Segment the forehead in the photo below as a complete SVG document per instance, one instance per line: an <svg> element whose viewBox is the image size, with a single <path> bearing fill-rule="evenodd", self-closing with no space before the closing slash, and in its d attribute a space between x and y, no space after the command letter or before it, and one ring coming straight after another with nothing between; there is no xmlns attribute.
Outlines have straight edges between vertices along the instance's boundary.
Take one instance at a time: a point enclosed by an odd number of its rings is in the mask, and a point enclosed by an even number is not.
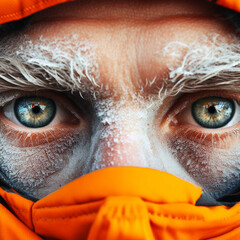
<svg viewBox="0 0 240 240"><path fill-rule="evenodd" d="M25 33L35 43L40 43L39 38L43 39L45 43L52 42L63 46L65 41L70 46L82 42L87 50L83 54L88 55L90 51L97 67L97 78L96 80L98 85L107 85L112 89L134 91L138 91L144 87L146 91L161 88L164 80L168 79L171 67L176 66L183 59L186 52L186 47L191 46L201 48L201 45L212 45L211 40L216 36L220 37L223 41L231 42L233 38L234 29L221 17L216 6L202 0L194 1L182 0L158 1L78 1L64 4L42 11L35 16L30 27ZM157 79L153 84L146 84L150 82ZM54 48L53 44L50 45Z"/></svg>

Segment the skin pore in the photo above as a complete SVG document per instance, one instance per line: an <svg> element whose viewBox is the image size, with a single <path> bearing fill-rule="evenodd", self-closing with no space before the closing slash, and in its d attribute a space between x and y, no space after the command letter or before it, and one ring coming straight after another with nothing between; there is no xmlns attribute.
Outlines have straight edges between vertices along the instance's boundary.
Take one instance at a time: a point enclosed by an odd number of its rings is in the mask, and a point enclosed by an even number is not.
<svg viewBox="0 0 240 240"><path fill-rule="evenodd" d="M10 35L0 40L0 98L1 102L0 125L0 160L1 170L16 187L37 198L42 198L64 185L81 176L97 169L114 166L136 166L153 168L168 172L193 183L201 186L215 198L234 192L238 189L240 178L238 173L240 153L237 148L239 139L239 81L238 77L239 65L239 40L236 30L220 13L218 7L202 0L196 1L159 0L158 1L79 1L64 4L42 11L33 17L31 25L22 33ZM218 129L208 129L198 125L191 116L191 103L206 96L215 96L234 99L236 106L236 115L225 127ZM15 98L38 96L52 99L57 105L56 117L49 125L41 128L28 128L19 123L13 111Z"/></svg>

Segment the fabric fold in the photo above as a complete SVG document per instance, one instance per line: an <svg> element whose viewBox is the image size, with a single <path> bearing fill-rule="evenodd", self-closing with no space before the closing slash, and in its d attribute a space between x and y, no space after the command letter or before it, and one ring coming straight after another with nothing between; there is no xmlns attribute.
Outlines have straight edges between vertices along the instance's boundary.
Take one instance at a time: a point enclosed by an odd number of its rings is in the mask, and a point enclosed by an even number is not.
<svg viewBox="0 0 240 240"><path fill-rule="evenodd" d="M10 210L1 205L0 226L2 230L0 236L2 240L15 239L46 239L75 240L79 239L88 240L102 239L111 240L145 240L160 239L169 240L182 239L187 240L208 239L223 240L238 239L240 235L240 204L229 207L223 205L219 206L195 206L202 194L202 189L171 174L152 169L133 167L116 167L99 170L86 175L70 183L46 197L36 202L25 199L18 194L0 189L0 196L4 199ZM25 234L28 238L22 238ZM10 238L7 236L15 236Z"/></svg>

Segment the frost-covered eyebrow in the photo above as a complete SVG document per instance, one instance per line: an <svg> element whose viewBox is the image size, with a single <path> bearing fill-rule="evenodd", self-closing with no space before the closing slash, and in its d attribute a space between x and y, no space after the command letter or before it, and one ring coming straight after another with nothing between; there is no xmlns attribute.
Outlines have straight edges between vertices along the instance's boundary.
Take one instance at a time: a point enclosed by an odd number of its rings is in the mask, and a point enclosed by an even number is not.
<svg viewBox="0 0 240 240"><path fill-rule="evenodd" d="M90 85L97 86L95 79L98 78L99 72L93 49L85 42L81 42L76 38L79 36L74 36L59 40L59 39L47 43L43 40L34 43L25 36L18 39L11 39L5 38L0 41L0 91L4 91L12 89L24 90L29 91L29 90L50 89L60 91L83 91L89 88ZM19 42L22 44L15 44Z"/></svg>
<svg viewBox="0 0 240 240"><path fill-rule="evenodd" d="M182 44L186 51L180 63L176 67L168 66L169 72L166 79L162 79L163 83L159 91L159 94L168 96L169 95L173 96L182 93L188 93L206 90L217 90L215 89L240 91L240 41L234 38L234 43L230 43L222 42L221 37L217 35L207 38L205 43L197 44L193 44L189 46ZM169 44L179 45L179 43L174 42ZM167 45L165 54L172 54L166 50L168 46Z"/></svg>
<svg viewBox="0 0 240 240"><path fill-rule="evenodd" d="M97 91L104 85L101 82L98 65L94 55L92 47L85 42L73 41L78 36L72 36L72 38L57 40L47 44L42 40L38 43L34 43L29 40L20 39L24 44L15 47L13 43L11 45L7 39L0 41L0 91L13 90L13 89L29 91L45 89L50 89L58 91L77 91L85 93ZM225 89L240 91L240 43L234 43L230 44L225 42L215 44L212 38L213 44L185 46L181 45L186 52L180 64L174 67L168 66L169 73L164 79L157 76L155 78L145 82L141 88L143 94L149 93L158 94L161 98L180 94L204 90ZM167 47L163 52L169 56L171 55ZM179 44L175 42L168 44Z"/></svg>

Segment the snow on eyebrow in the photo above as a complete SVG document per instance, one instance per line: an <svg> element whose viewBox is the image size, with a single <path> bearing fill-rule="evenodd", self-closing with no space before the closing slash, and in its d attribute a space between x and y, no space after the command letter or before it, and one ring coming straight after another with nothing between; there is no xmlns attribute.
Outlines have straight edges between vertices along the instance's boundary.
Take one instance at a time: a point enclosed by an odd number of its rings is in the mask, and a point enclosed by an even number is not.
<svg viewBox="0 0 240 240"><path fill-rule="evenodd" d="M187 93L205 90L214 90L218 89L240 91L240 41L233 36L233 42L231 43L222 40L220 36L216 34L208 36L204 36L202 43L193 43L190 45L180 42L170 42L163 50L163 54L169 57L182 59L175 65L168 64L169 74L162 87L159 91L159 96L174 96L180 93Z"/></svg>
<svg viewBox="0 0 240 240"><path fill-rule="evenodd" d="M96 80L99 76L99 72L97 62L95 58L93 47L86 41L78 41L78 35L69 36L63 39L56 39L49 42L41 38L36 42L31 41L26 35L15 38L5 38L0 41L0 91L5 91L10 89L27 90L49 89L63 91L73 91L78 90L83 92L89 88L89 86L97 86Z"/></svg>
<svg viewBox="0 0 240 240"><path fill-rule="evenodd" d="M41 38L36 42L32 42L26 35L16 38L7 37L0 40L0 92L12 89L25 90L51 89L58 91L76 91L82 93L89 92L93 93L100 89L99 83L100 77L99 68L93 46L86 41L79 41L77 34L61 39L56 39L50 42ZM183 56L177 65L168 64L169 76L164 81L158 92L160 98L162 99L168 96L174 96L179 94L207 90L219 89L240 90L239 74L240 70L240 47L239 40L236 40L232 43L225 42L216 34L208 36L203 36L201 43L197 42L190 45L180 42L171 42L163 49L161 49L161 53L175 60L179 57ZM148 83L152 84L159 79L157 77Z"/></svg>

